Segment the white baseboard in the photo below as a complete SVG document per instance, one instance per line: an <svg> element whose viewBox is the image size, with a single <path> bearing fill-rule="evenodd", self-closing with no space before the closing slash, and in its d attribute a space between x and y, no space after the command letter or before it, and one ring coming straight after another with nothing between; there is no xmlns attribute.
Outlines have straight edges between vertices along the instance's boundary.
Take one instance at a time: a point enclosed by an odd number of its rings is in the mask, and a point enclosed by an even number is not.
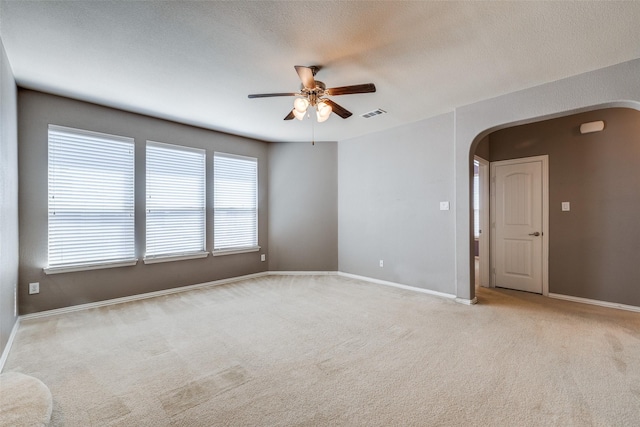
<svg viewBox="0 0 640 427"><path fill-rule="evenodd" d="M140 300L173 294L210 286L217 286L244 280L266 276L269 272L261 272L252 274L191 285L163 290L129 296L90 303L77 305L39 312L20 316L22 320L34 319L84 310L112 305Z"/></svg>
<svg viewBox="0 0 640 427"><path fill-rule="evenodd" d="M398 288L418 292L449 299L456 299L456 295L431 290L410 286L388 281L352 274L351 273L337 272L338 275L341 276L355 279Z"/></svg>
<svg viewBox="0 0 640 427"><path fill-rule="evenodd" d="M469 299L457 298L456 296L455 301L455 302L466 305L474 305L478 303L477 297L472 298L474 299Z"/></svg>
<svg viewBox="0 0 640 427"><path fill-rule="evenodd" d="M0 358L0 373L2 373L11 348L18 330L20 321L20 317L18 317L15 322L8 340Z"/></svg>
<svg viewBox="0 0 640 427"><path fill-rule="evenodd" d="M340 273L336 271L270 271L269 270L268 275L292 275L296 276L301 275L337 275Z"/></svg>
<svg viewBox="0 0 640 427"><path fill-rule="evenodd" d="M640 307L622 304L590 299L579 297L569 296L561 294L549 293L547 297L558 299L586 304L618 309L635 312L640 312Z"/></svg>

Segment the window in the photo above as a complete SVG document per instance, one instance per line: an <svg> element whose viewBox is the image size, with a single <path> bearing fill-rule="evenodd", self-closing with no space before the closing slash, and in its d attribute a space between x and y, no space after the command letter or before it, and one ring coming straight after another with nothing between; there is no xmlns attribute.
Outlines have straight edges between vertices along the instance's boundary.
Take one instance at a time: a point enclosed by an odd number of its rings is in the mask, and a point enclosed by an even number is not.
<svg viewBox="0 0 640 427"><path fill-rule="evenodd" d="M257 175L257 159L253 158L220 153L215 152L214 157L214 255L258 250Z"/></svg>
<svg viewBox="0 0 640 427"><path fill-rule="evenodd" d="M205 188L205 151L203 150L147 141L146 152L146 244L145 263L151 263L155 261L182 259L207 255L205 244L205 215L206 211Z"/></svg>
<svg viewBox="0 0 640 427"><path fill-rule="evenodd" d="M48 134L48 265L44 272L50 273L135 264L134 223L134 140L129 138L49 125Z"/></svg>

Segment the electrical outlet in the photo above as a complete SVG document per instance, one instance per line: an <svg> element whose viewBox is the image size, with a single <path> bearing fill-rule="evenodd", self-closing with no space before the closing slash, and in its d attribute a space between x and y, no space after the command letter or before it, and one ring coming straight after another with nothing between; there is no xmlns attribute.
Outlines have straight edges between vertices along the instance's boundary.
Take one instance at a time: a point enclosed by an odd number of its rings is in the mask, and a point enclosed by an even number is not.
<svg viewBox="0 0 640 427"><path fill-rule="evenodd" d="M39 292L39 282L34 282L36 283L29 283L29 294L38 294Z"/></svg>
<svg viewBox="0 0 640 427"><path fill-rule="evenodd" d="M383 267L384 266L384 262L383 260L379 260L379 267Z"/></svg>
<svg viewBox="0 0 640 427"><path fill-rule="evenodd" d="M266 254L261 254L261 261L264 261L262 262L266 261Z"/></svg>

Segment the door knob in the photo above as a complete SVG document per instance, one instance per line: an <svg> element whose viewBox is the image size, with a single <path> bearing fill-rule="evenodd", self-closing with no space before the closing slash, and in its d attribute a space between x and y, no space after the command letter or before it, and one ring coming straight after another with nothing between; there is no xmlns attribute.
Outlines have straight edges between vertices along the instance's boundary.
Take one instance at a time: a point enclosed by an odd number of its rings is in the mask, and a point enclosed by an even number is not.
<svg viewBox="0 0 640 427"><path fill-rule="evenodd" d="M537 231L533 233L529 233L530 236L540 236L540 232L537 232Z"/></svg>

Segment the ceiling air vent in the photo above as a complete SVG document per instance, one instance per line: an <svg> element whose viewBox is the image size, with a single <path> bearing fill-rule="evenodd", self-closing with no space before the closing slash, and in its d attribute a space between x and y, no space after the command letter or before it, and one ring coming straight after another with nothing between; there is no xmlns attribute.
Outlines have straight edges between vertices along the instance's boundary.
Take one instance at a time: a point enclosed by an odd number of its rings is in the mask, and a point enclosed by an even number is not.
<svg viewBox="0 0 640 427"><path fill-rule="evenodd" d="M364 118L369 118L386 113L386 111L381 109L377 109L363 114L360 116Z"/></svg>

